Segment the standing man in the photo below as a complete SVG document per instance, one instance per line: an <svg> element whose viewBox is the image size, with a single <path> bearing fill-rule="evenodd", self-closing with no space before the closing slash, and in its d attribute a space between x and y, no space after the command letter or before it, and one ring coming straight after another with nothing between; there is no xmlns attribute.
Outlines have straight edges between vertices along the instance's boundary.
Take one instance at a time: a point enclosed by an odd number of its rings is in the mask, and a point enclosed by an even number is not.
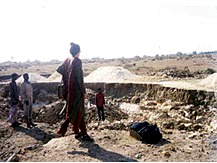
<svg viewBox="0 0 217 163"><path fill-rule="evenodd" d="M104 121L105 120L104 111L105 100L104 95L101 88L98 88L97 90L98 94L97 92L95 100L96 100L96 104L98 111L98 120L101 121L101 120Z"/></svg>
<svg viewBox="0 0 217 163"><path fill-rule="evenodd" d="M16 81L18 77L18 74L14 73L11 76L12 81L9 83L9 87L10 101L11 109L10 107L9 115L7 119L7 121L11 123L12 125L10 126L15 127L16 127L20 125L20 124L17 120L17 114L19 107L18 108L19 98L19 91L17 86Z"/></svg>
<svg viewBox="0 0 217 163"><path fill-rule="evenodd" d="M80 54L80 48L79 44L71 43L70 54L71 52L72 58L67 59L58 67L57 72L58 72L62 75L63 83L64 83L67 96L66 116L66 120L65 121L61 126L62 127L58 130L57 134L61 136L64 136L67 131L67 129L70 122L72 125L72 130L73 130L75 134L75 138L80 138L83 140L90 141L94 141L87 133L87 131L85 121L85 114L84 99L87 98L86 90L85 90L83 78L82 62L79 58Z"/></svg>
<svg viewBox="0 0 217 163"><path fill-rule="evenodd" d="M32 112L33 96L33 89L31 83L29 81L29 77L28 73L24 73L26 74L23 74L24 81L23 82L21 85L21 99L23 104L24 110L24 116L26 120L27 126L27 128L31 128L36 126L37 125L32 122Z"/></svg>

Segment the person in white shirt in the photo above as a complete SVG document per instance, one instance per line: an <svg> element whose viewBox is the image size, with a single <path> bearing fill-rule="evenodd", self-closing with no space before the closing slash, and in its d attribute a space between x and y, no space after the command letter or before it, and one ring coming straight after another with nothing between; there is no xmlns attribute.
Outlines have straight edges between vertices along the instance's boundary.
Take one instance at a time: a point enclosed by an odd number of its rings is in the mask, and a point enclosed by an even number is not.
<svg viewBox="0 0 217 163"><path fill-rule="evenodd" d="M33 88L30 82L29 81L29 77L28 73L24 73L26 74L23 74L24 81L21 85L21 94L20 92L22 103L23 103L24 111L24 116L26 120L27 124L27 128L31 128L36 126L37 125L32 122L32 112L33 96Z"/></svg>

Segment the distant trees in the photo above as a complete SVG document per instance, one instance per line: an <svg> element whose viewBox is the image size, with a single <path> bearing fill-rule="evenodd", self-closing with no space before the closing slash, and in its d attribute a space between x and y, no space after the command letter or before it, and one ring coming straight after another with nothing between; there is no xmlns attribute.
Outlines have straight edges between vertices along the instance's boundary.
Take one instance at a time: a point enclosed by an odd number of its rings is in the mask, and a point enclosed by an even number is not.
<svg viewBox="0 0 217 163"><path fill-rule="evenodd" d="M178 52L177 51L176 56L182 56L184 54L182 52Z"/></svg>
<svg viewBox="0 0 217 163"><path fill-rule="evenodd" d="M207 58L215 60L215 59L212 58L213 53L214 54L217 54L217 51L203 52L198 53L197 51L194 51L190 53L185 53L178 51L177 53L173 54L161 54L163 55L156 54L153 59L153 60L157 60L172 59L179 59L177 60L183 59L187 60L195 57L207 57ZM144 55L143 58L148 58L148 57Z"/></svg>
<svg viewBox="0 0 217 163"><path fill-rule="evenodd" d="M133 60L137 60L135 61L140 60L141 60L141 57L139 56L134 56Z"/></svg>
<svg viewBox="0 0 217 163"><path fill-rule="evenodd" d="M195 51L193 51L192 54L195 55L198 53Z"/></svg>

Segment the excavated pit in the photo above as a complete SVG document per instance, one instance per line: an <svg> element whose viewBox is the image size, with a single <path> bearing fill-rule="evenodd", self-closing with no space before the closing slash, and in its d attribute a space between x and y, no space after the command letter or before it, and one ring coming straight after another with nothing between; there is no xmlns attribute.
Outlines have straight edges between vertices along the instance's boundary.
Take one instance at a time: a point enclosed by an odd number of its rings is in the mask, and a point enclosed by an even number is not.
<svg viewBox="0 0 217 163"><path fill-rule="evenodd" d="M159 83L85 83L89 97L89 99L93 98L98 87L104 88L107 104L105 111L106 119L105 123L101 124L97 123L97 113L95 107L89 107L86 112L87 113L88 131L102 131L107 130L111 131L118 130L116 133L126 132L130 123L137 121L142 121L146 120L152 123L156 123L163 130L164 137L168 136L167 133L179 131L179 132L190 133L195 132L200 133L214 130L211 125L213 114L208 107L216 105L215 92L198 89L185 89L165 86ZM30 131L21 126L19 130L19 134L28 137L28 135L34 139L33 145L29 147L39 149L40 144L46 144L55 137L55 132L60 125L62 118L59 117L59 113L62 109L65 102L58 99L57 88L60 83L58 82L43 83L32 83L35 102L33 118L38 125L38 127ZM1 105L2 112L10 110L7 100L8 96L8 84L0 84L1 92L1 97L2 107ZM138 104L140 108L128 113L124 112L129 108L128 104ZM4 155L0 159L4 160L10 156L5 147L4 149ZM11 146L10 142L4 141L7 139L5 138L1 140L3 144L7 144ZM8 114L1 115L2 120ZM12 151L18 150L18 147L13 146L14 150ZM2 134L8 131L3 129L2 129ZM69 130L66 136L72 134ZM215 137L211 140L211 141L215 141Z"/></svg>
<svg viewBox="0 0 217 163"><path fill-rule="evenodd" d="M202 105L206 106L211 105L217 104L216 103L215 91L209 91L198 89L192 89L171 87L165 86L161 84L151 83L85 83L85 88L95 91L100 87L104 90L105 95L112 98L121 98L126 96L130 96L132 97L139 93L145 100L155 100L162 103L168 100L179 102L186 104L192 104L195 106ZM50 83L44 82L46 83L32 83L34 91L33 93L34 99L40 101L44 101L46 96L47 103L51 102L54 99L58 99L57 94L57 88L60 83L58 82L48 82ZM3 88L2 96L4 97L8 95L8 84L0 84L0 87ZM53 98L48 98L51 97Z"/></svg>

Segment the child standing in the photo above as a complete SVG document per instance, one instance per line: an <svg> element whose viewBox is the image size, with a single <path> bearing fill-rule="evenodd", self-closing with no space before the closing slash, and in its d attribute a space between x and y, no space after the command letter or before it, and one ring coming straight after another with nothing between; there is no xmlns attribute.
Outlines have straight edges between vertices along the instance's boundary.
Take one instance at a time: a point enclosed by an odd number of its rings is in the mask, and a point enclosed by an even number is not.
<svg viewBox="0 0 217 163"><path fill-rule="evenodd" d="M99 88L98 87L97 92L95 100L96 98L96 104L98 111L98 119L99 121L103 120L104 122L105 118L104 113L104 109L105 101L103 92L101 88Z"/></svg>

